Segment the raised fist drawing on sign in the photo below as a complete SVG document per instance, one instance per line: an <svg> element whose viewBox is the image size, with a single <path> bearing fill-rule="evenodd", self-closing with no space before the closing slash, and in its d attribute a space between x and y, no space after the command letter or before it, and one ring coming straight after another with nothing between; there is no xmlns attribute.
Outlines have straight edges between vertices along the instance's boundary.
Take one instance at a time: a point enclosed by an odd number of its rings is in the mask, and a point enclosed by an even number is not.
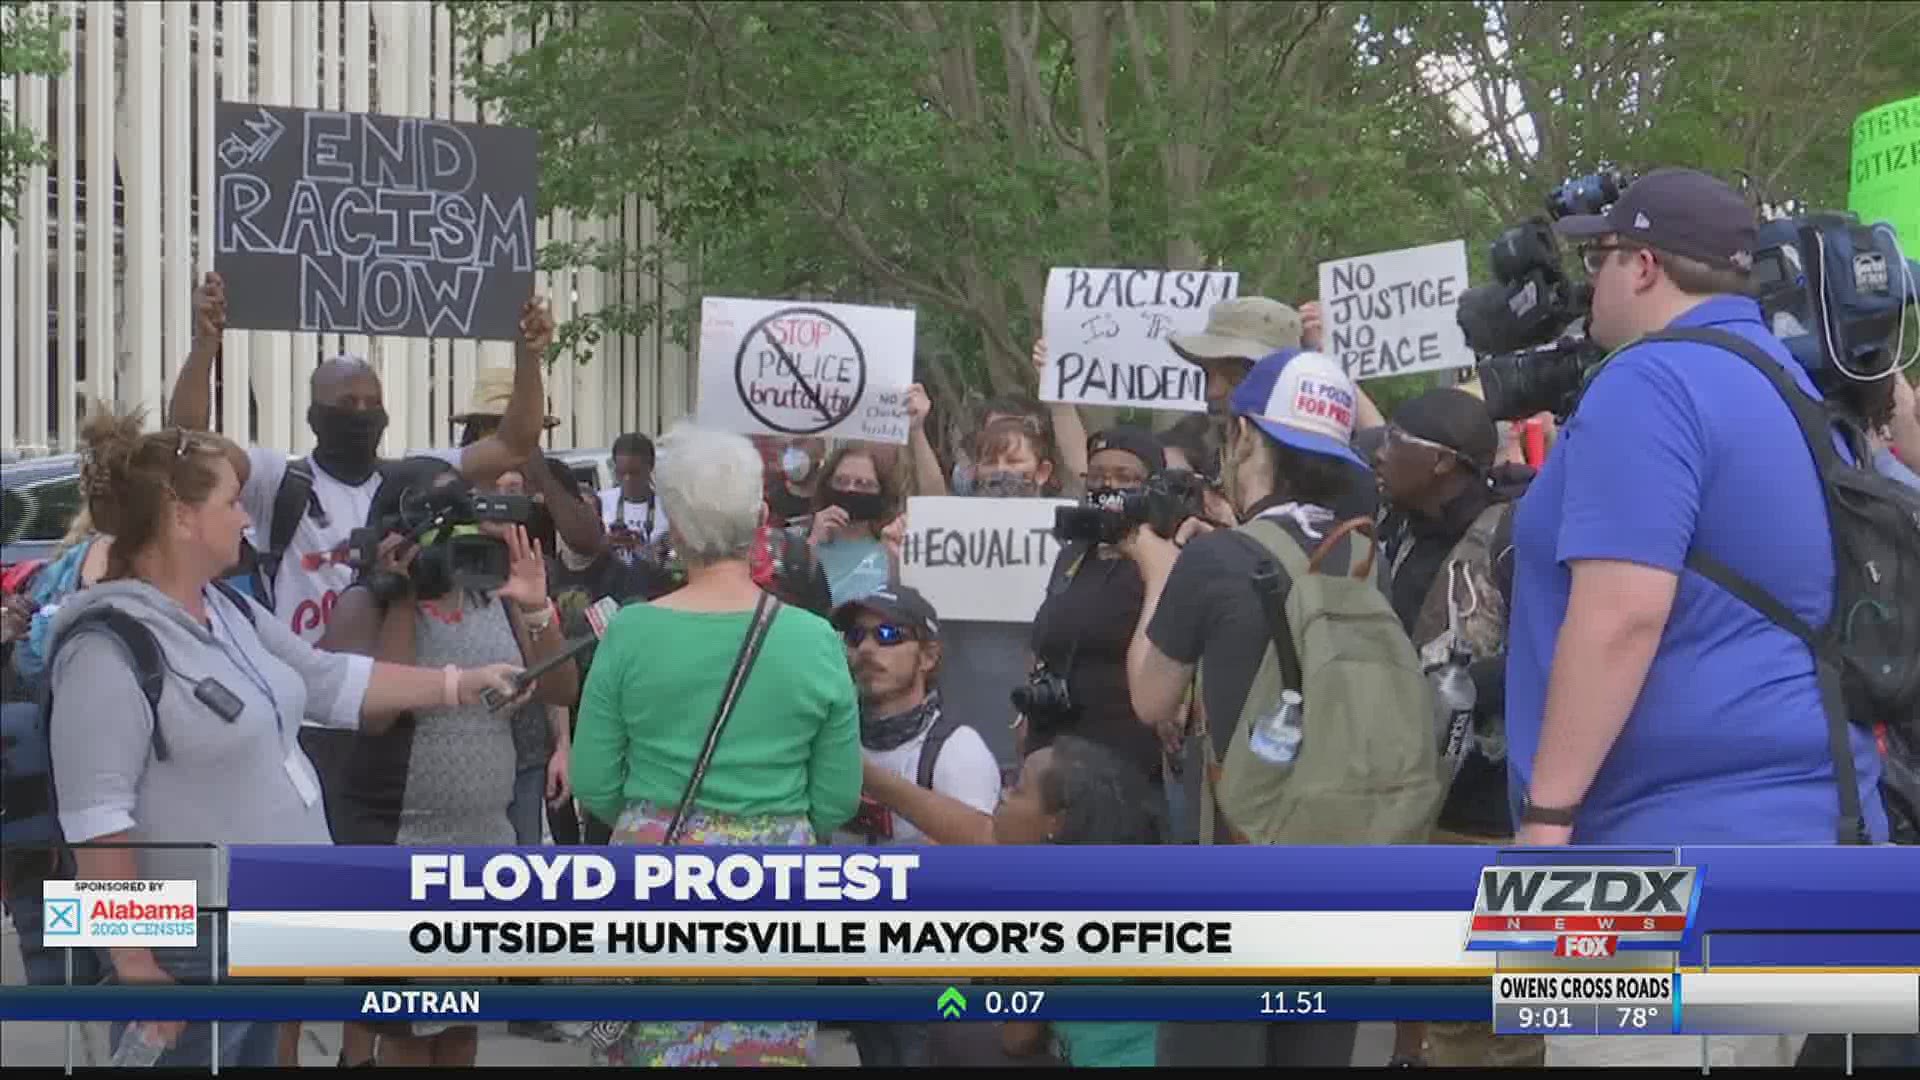
<svg viewBox="0 0 1920 1080"><path fill-rule="evenodd" d="M1086 340L1090 343L1101 338L1110 338L1117 337L1120 332L1120 327L1116 320L1110 315L1102 313L1084 321L1082 325L1088 336Z"/></svg>
<svg viewBox="0 0 1920 1080"><path fill-rule="evenodd" d="M1157 340L1167 335L1173 327L1172 320L1160 312L1143 312L1139 315L1148 322L1148 328L1145 335L1149 340Z"/></svg>

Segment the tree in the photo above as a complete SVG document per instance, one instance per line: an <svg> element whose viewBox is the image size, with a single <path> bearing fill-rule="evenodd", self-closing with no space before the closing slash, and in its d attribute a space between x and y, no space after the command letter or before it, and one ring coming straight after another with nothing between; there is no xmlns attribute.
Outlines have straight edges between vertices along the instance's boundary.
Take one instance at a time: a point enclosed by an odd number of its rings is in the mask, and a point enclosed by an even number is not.
<svg viewBox="0 0 1920 1080"><path fill-rule="evenodd" d="M917 307L919 368L938 401L1032 385L1026 355L1051 265L1217 266L1242 272L1242 292L1296 301L1314 296L1320 260L1465 236L1482 281L1486 246L1502 226L1538 213L1556 182L1599 165L1694 164L1829 204L1842 201L1849 122L1861 108L1897 95L1917 12L1912 4L1437 3L1077 2L710 3L455 3L451 7L467 41L518 33L533 43L500 64L463 64L474 95L542 133L543 205L604 212L635 192L658 205L662 239L646 250L553 248L555 263L690 264L701 294L813 297ZM630 326L649 315L616 307L586 318L579 332ZM1370 384L1388 402L1435 380ZM1799 59L1812 53L1837 65L1815 78Z"/></svg>
<svg viewBox="0 0 1920 1080"><path fill-rule="evenodd" d="M65 72L68 62L62 39L67 21L48 5L10 1L0 8L0 80L9 82L17 76L57 76ZM34 130L17 124L8 105L0 102L0 220L10 226L17 224L17 201L28 170L51 162L48 146Z"/></svg>

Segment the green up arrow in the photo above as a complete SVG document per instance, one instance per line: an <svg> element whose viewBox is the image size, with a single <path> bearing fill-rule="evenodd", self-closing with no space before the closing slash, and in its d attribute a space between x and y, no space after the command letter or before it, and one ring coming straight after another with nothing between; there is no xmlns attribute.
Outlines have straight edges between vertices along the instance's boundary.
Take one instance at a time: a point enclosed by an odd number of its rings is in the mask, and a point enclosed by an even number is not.
<svg viewBox="0 0 1920 1080"><path fill-rule="evenodd" d="M956 1019L964 1013L967 1007L967 999L956 987L950 986L938 997L936 1004L941 1017L948 1019Z"/></svg>

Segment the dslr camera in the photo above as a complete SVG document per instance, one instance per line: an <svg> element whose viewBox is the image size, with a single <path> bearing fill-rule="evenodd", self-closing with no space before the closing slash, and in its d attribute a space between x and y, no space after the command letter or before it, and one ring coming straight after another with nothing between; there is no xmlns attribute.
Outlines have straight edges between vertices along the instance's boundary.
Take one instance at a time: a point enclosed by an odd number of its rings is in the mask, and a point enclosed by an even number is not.
<svg viewBox="0 0 1920 1080"><path fill-rule="evenodd" d="M1062 544L1084 543L1117 544L1142 524L1170 539L1186 519L1203 516L1206 481L1191 470L1169 469L1149 479L1141 491L1090 490L1083 505L1058 507L1053 534Z"/></svg>
<svg viewBox="0 0 1920 1080"><path fill-rule="evenodd" d="M390 535L402 535L405 542L421 548L407 570L414 595L422 599L437 599L457 589L492 591L505 583L511 572L509 548L504 541L478 532L481 523L527 524L534 519L535 504L530 496L475 493L458 483L402 493L399 510L352 532L350 537L351 563L362 577L377 570L380 544Z"/></svg>
<svg viewBox="0 0 1920 1080"><path fill-rule="evenodd" d="M1029 719L1036 728L1048 728L1059 727L1072 720L1077 714L1066 677L1052 670L1042 662L1030 673L1026 685L1014 689L1010 695L1012 703L1019 713Z"/></svg>

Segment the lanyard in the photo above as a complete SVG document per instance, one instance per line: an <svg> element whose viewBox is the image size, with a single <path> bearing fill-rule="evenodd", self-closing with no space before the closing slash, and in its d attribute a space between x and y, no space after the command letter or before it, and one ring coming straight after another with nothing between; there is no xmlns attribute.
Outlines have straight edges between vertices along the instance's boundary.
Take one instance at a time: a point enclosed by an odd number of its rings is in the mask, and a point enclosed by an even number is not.
<svg viewBox="0 0 1920 1080"><path fill-rule="evenodd" d="M213 636L222 651L254 686L261 691L274 713L277 730L284 732L284 722L277 699L273 693L270 683L238 644L230 630L226 619L214 604L208 603L208 610L215 624Z"/></svg>

